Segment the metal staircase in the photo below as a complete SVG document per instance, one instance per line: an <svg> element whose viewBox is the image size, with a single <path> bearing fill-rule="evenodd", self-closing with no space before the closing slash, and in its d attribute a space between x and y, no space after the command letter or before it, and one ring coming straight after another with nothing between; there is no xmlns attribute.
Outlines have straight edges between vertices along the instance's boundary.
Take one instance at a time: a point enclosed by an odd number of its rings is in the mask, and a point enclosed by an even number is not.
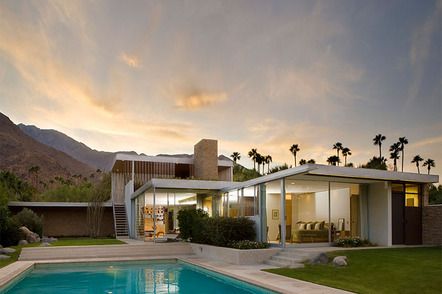
<svg viewBox="0 0 442 294"><path fill-rule="evenodd" d="M116 238L129 238L128 229L128 224L127 220L126 209L124 204L118 204L114 203L113 206L114 222Z"/></svg>

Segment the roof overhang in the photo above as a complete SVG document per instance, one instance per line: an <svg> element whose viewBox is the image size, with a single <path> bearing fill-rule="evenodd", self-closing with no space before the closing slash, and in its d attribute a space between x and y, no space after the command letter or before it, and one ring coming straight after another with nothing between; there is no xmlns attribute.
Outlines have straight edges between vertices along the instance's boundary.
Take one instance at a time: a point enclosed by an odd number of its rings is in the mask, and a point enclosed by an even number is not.
<svg viewBox="0 0 442 294"><path fill-rule="evenodd" d="M120 153L117 153L113 161L112 166L112 171L117 171L119 164L124 161L145 162L167 163L182 164L193 164L194 162L193 157L163 156L136 155ZM228 160L218 159L218 167L232 167L233 165L232 161Z"/></svg>
<svg viewBox="0 0 442 294"><path fill-rule="evenodd" d="M219 181L197 180L168 179L160 179L154 178L149 181L138 189L132 194L131 199L133 199L137 197L141 194L153 188L158 189L171 190L194 191L221 191L228 187L232 185L232 182L226 181Z"/></svg>
<svg viewBox="0 0 442 294"><path fill-rule="evenodd" d="M33 202L15 201L11 201L7 203L9 207L60 207L75 208L88 207L88 202ZM112 203L110 202L104 202L103 205L105 207L112 207Z"/></svg>

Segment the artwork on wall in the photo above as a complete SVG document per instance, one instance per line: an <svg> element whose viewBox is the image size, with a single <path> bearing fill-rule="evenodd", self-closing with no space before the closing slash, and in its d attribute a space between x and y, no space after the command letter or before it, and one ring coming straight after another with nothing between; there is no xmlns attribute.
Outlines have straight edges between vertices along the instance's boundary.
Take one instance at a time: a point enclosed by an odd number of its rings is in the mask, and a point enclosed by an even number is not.
<svg viewBox="0 0 442 294"><path fill-rule="evenodd" d="M272 220L278 220L279 218L279 210L277 209L273 209L272 212Z"/></svg>

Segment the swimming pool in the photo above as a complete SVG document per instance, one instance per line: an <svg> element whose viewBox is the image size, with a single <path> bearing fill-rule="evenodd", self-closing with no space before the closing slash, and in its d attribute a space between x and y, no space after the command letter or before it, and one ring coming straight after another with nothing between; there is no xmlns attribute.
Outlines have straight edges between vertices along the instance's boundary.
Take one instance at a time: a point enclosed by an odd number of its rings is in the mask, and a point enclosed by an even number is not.
<svg viewBox="0 0 442 294"><path fill-rule="evenodd" d="M219 293L276 293L269 290L210 271L200 267L178 260L159 260L157 261L118 262L79 263L59 264L38 264L31 270L2 290L0 288L0 293L14 294L19 293L43 293L47 294L54 293L104 293L108 294L125 293Z"/></svg>

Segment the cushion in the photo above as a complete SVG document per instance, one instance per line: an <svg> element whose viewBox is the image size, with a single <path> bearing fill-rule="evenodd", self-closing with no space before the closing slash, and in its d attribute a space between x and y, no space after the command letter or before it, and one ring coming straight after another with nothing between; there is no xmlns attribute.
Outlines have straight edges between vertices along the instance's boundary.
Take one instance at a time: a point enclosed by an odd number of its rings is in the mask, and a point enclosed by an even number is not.
<svg viewBox="0 0 442 294"><path fill-rule="evenodd" d="M308 230L312 230L314 227L314 223L309 222L309 223L306 224L306 228L304 229Z"/></svg>
<svg viewBox="0 0 442 294"><path fill-rule="evenodd" d="M306 226L306 224L301 222L297 224L298 228L298 230L305 230Z"/></svg>
<svg viewBox="0 0 442 294"><path fill-rule="evenodd" d="M318 231L322 229L322 223L320 222L316 222L314 226L314 230L317 230Z"/></svg>

